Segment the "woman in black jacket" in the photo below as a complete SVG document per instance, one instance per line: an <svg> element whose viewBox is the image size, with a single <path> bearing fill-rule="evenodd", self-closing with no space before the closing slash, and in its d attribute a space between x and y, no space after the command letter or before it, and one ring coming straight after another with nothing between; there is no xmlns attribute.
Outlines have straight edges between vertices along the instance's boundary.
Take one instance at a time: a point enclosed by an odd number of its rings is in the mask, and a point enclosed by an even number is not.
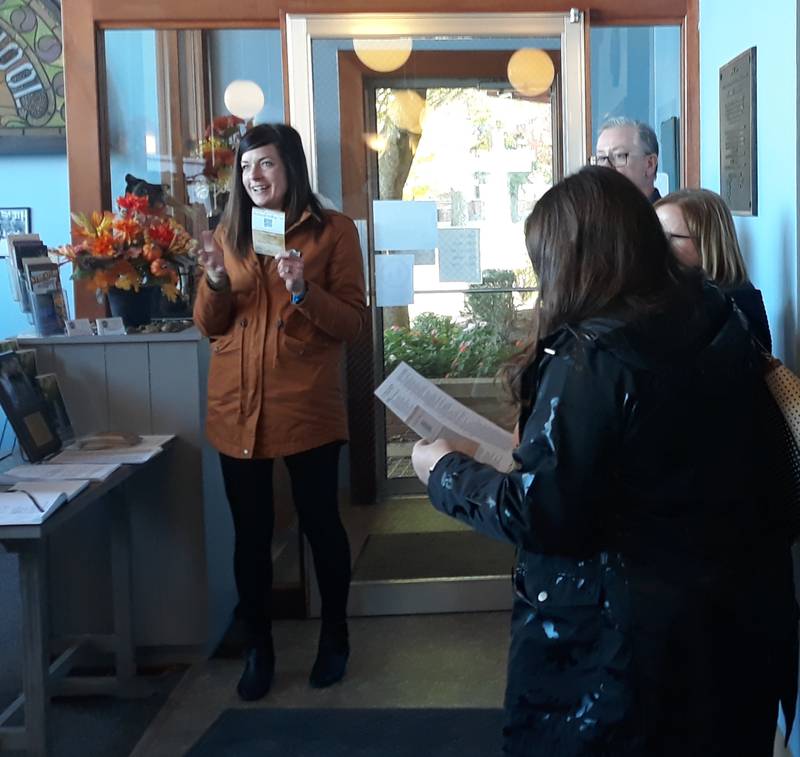
<svg viewBox="0 0 800 757"><path fill-rule="evenodd" d="M793 718L797 641L788 529L780 520L764 470L775 449L762 420L772 401L763 383L759 355L739 314L718 291L677 261L646 198L623 175L595 166L563 180L539 201L526 223L527 248L540 285L538 334L513 381L522 405L515 471L505 474L478 462L447 440L416 444L412 459L435 508L518 547L503 752L520 757L748 755L771 755L778 700L782 699L788 724Z"/></svg>
<svg viewBox="0 0 800 757"><path fill-rule="evenodd" d="M741 253L732 216L722 197L708 189L681 189L659 200L654 207L674 253L685 265L702 268L708 277L729 295L747 318L753 335L767 352L772 350L770 330L761 292L750 282L743 257Z"/></svg>

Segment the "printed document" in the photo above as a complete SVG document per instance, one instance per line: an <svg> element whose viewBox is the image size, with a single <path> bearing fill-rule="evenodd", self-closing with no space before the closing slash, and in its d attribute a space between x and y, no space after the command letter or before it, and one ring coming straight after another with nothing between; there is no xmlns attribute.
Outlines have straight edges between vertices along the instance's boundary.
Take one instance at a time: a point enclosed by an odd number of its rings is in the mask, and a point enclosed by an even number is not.
<svg viewBox="0 0 800 757"><path fill-rule="evenodd" d="M460 403L427 379L403 362L397 367L375 391L376 396L396 415L423 439L431 441L441 438L459 441L459 446L466 449L477 460L492 466L502 472L509 472L515 464L512 455L514 444L513 435Z"/></svg>

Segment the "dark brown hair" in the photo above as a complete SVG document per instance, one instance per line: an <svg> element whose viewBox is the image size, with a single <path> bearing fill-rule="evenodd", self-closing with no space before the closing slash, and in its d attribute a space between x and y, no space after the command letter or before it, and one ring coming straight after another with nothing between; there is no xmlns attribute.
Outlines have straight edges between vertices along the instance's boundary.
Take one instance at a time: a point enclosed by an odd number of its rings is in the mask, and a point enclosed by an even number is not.
<svg viewBox="0 0 800 757"><path fill-rule="evenodd" d="M251 211L254 206L243 185L241 163L242 156L248 151L271 144L275 145L286 172L287 188L283 209L286 215L286 225L287 229L299 219L306 207L319 224L325 223L322 207L311 189L306 160L300 135L294 128L285 124L275 123L254 126L244 134L237 148L231 180L230 196L221 222L228 242L242 257L246 256L252 244L252 232Z"/></svg>
<svg viewBox="0 0 800 757"><path fill-rule="evenodd" d="M526 247L539 283L537 330L530 345L510 368L506 376L515 399L519 400L519 380L525 369L535 361L537 342L567 324L576 324L593 317L608 316L631 322L650 313L662 311L678 300L689 300L699 287L699 277L681 266L671 251L656 214L647 198L630 180L612 168L588 167L558 183L539 200L525 222Z"/></svg>

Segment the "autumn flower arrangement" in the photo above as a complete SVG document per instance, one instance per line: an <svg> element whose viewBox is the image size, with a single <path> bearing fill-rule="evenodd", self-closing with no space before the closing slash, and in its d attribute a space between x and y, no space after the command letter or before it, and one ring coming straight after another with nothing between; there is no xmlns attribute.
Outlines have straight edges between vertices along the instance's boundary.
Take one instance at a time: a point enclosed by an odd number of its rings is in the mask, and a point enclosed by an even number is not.
<svg viewBox="0 0 800 757"><path fill-rule="evenodd" d="M200 144L200 151L204 161L204 165L202 173L215 192L226 191L231 173L240 136L240 125L245 123L243 119L230 115L213 118L211 125L205 129L205 137Z"/></svg>
<svg viewBox="0 0 800 757"><path fill-rule="evenodd" d="M189 269L195 265L194 250L197 244L180 224L169 216L153 214L149 206L148 197L129 194L117 198L118 212L94 212L90 216L73 212L73 234L80 239L78 243L57 248L56 254L74 263L73 279L86 281L88 287L105 294L113 287L123 290L137 292L143 287L159 286L164 297L173 302L179 298L180 272Z"/></svg>

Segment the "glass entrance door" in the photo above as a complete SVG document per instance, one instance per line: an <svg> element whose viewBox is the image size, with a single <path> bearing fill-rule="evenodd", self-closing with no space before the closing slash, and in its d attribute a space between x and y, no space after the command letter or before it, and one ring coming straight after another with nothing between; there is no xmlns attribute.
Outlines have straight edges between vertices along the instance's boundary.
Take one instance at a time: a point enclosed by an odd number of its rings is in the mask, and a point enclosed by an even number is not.
<svg viewBox="0 0 800 757"><path fill-rule="evenodd" d="M452 82L459 64L457 52L441 52L436 58L440 70L451 79L407 79L396 83L372 81L367 92L374 115L373 159L379 200L426 201L436 204L437 242L435 249L413 251L413 301L406 306L379 309L378 341L384 377L403 361L462 403L510 431L516 416L498 373L505 362L529 339L536 288L524 244L523 223L534 202L552 185L555 170L561 168L553 153L553 124L561 121L553 85L537 96L521 94L506 81L479 80ZM378 434L383 441L378 463L381 490L388 493L423 491L411 468L410 451L418 437L398 418L384 409Z"/></svg>
<svg viewBox="0 0 800 757"><path fill-rule="evenodd" d="M490 610L510 608L509 576L513 560L513 548L472 533L431 509L408 464L414 435L371 396L372 389L403 360L465 404L510 430L515 414L494 377L501 365L529 337L536 290L524 245L523 222L536 199L564 173L585 165L584 37L582 17L551 14L387 17L383 15L286 17L290 119L303 137L316 189L360 226L372 319L371 343L351 348L350 362L367 352L370 379L362 384L358 371L348 370L351 405L350 469L353 490L361 477L374 477L377 506L344 508L354 559L350 613L369 614ZM402 240L394 245L379 241L383 200L399 203L412 215L426 203L433 236L415 249ZM384 302L379 268L388 260L401 264L411 281L405 300ZM319 607L313 582L309 587L312 613ZM362 55L366 47L381 54Z"/></svg>

